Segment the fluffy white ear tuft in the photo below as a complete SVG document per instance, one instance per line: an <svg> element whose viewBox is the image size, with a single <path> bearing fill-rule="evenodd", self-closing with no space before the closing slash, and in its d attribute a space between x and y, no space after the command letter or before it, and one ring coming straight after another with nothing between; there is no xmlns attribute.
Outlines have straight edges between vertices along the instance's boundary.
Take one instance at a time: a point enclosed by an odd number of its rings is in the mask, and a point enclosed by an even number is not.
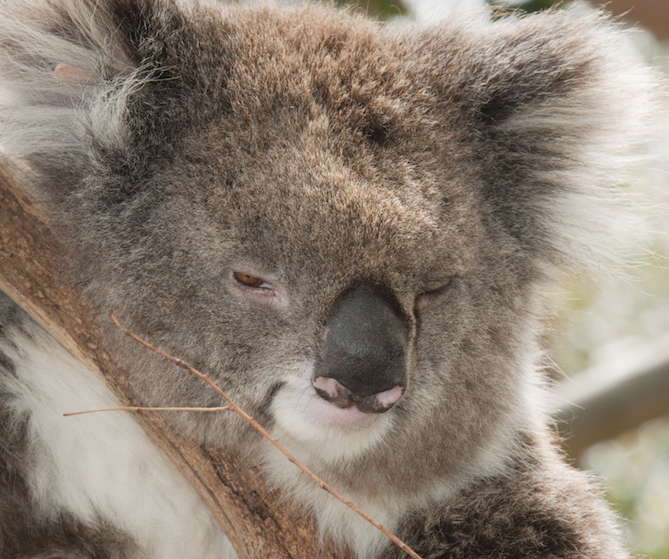
<svg viewBox="0 0 669 559"><path fill-rule="evenodd" d="M583 70L565 78L567 85L556 83L552 86L558 91L549 91L518 111L498 126L506 140L513 137L524 160L522 164L524 170L517 178L546 241L542 251L546 260L560 265L576 262L578 266L598 268L604 261L614 264L621 258L621 240L628 246L642 244L649 239L649 222L644 203L629 185L634 181L629 172L644 159L638 146L651 137L662 118L663 110L658 102L663 84L662 78L650 68L634 57L630 37L599 12L571 21L572 14L566 13L557 32L563 32L564 64ZM579 29L580 22L589 27Z"/></svg>
<svg viewBox="0 0 669 559"><path fill-rule="evenodd" d="M124 52L117 37L117 27L111 23L111 18L96 7L95 2L82 0L64 0L56 3L37 0L30 3L5 4L0 26L0 147L6 155L24 157L37 154L55 157L65 153L74 156L85 153L90 140L112 146L123 142L125 134L123 124L124 99L129 89L137 88L136 67ZM119 80L125 83L119 88Z"/></svg>
<svg viewBox="0 0 669 559"><path fill-rule="evenodd" d="M604 12L583 13L582 7L550 11L525 17L510 17L469 28L469 50L461 55L466 71L462 72L460 91L454 91L451 96L468 109L482 140L486 197L491 201L500 222L537 264L596 267L619 252L614 240L641 229L644 219L638 219L640 204L624 185L630 181L626 172L639 156L638 145L650 136L661 115L658 102L663 85L662 77L633 57L626 35Z"/></svg>

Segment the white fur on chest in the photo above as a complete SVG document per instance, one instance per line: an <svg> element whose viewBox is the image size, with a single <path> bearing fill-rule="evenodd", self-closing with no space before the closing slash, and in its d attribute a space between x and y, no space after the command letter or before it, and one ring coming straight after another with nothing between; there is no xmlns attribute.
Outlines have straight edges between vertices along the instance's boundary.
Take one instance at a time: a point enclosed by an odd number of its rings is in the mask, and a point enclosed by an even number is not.
<svg viewBox="0 0 669 559"><path fill-rule="evenodd" d="M16 364L16 376L4 379L8 391L16 395L12 405L16 412L30 412L29 434L30 450L35 463L28 475L30 488L42 514L51 517L67 511L82 521L95 522L100 516L133 537L148 557L159 559L236 559L236 554L211 514L194 490L127 412L106 412L63 418L63 413L120 405L101 378L74 359L56 342L37 327L29 326L30 336L14 331L11 336L16 348L7 343L2 349Z"/></svg>

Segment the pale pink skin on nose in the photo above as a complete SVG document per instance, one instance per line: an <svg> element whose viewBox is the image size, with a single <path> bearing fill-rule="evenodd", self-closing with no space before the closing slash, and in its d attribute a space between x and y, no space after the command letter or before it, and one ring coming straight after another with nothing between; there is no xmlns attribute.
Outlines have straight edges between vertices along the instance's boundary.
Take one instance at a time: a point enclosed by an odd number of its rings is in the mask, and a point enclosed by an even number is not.
<svg viewBox="0 0 669 559"><path fill-rule="evenodd" d="M312 381L312 384L320 396L335 406L344 409L350 408L355 405L357 409L364 413L382 413L389 410L403 395L404 389L399 385L383 392L372 395L362 399L355 399L352 395L350 391L333 378L323 377L318 377Z"/></svg>
<svg viewBox="0 0 669 559"><path fill-rule="evenodd" d="M398 385L391 389L377 394L375 396L377 402L383 407L389 408L397 402L403 394L404 390L401 386Z"/></svg>

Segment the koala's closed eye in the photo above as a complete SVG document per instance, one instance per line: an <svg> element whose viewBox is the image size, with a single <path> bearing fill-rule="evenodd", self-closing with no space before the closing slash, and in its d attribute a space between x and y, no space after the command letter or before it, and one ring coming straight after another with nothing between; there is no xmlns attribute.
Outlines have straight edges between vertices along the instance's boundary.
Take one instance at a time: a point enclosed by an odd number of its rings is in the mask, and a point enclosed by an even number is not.
<svg viewBox="0 0 669 559"><path fill-rule="evenodd" d="M415 303L416 309L421 309L427 306L431 303L434 302L446 294L450 289L454 282L454 278L449 278L436 288L423 291L416 296Z"/></svg>

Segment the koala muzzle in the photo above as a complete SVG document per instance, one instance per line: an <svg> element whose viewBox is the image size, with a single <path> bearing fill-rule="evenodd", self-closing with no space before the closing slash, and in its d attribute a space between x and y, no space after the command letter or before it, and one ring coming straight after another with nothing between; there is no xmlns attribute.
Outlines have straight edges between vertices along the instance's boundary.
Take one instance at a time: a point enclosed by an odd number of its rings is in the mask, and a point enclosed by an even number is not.
<svg viewBox="0 0 669 559"><path fill-rule="evenodd" d="M382 413L390 409L402 395L406 387L407 377L407 352L408 338L406 325L392 300L373 286L361 286L347 293L338 303L326 324L325 336L315 368L313 385L318 395L338 407L347 408L355 406L364 413Z"/></svg>

